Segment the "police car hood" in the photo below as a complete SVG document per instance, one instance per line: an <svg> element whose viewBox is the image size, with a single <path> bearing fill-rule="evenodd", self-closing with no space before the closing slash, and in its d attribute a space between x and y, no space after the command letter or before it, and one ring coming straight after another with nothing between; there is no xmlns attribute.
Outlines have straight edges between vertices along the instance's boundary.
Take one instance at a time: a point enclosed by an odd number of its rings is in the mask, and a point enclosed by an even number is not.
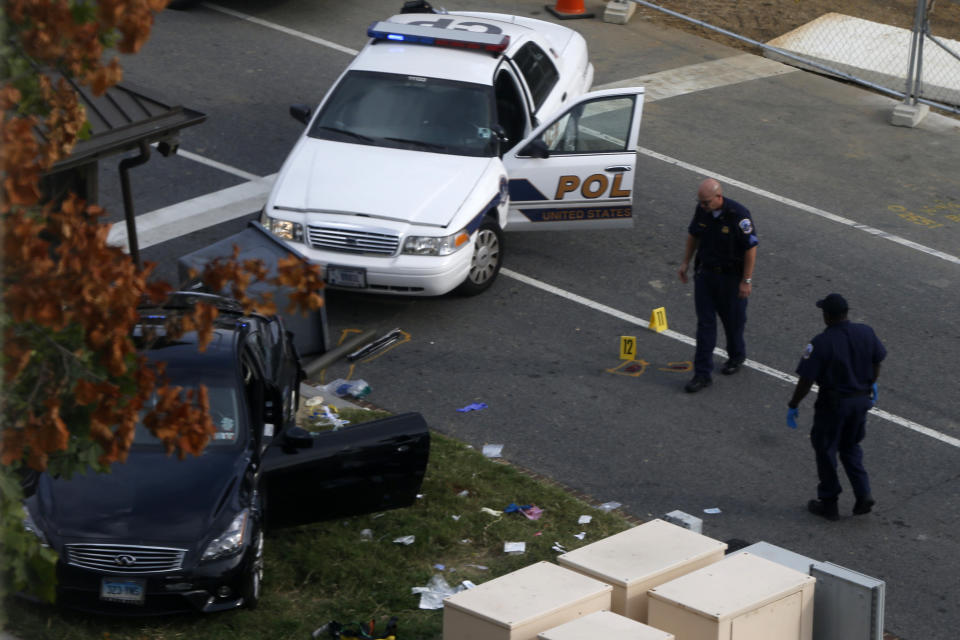
<svg viewBox="0 0 960 640"><path fill-rule="evenodd" d="M443 227L447 227L491 163L500 161L494 157L473 157L397 149L304 138L278 177L273 194L272 206L297 211L349 217L359 216Z"/></svg>

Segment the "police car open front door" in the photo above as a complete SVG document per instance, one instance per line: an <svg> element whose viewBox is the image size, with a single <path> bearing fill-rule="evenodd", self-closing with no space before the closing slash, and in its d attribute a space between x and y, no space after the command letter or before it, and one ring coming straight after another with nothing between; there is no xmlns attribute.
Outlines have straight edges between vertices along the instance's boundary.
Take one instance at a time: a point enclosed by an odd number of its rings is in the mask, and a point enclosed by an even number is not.
<svg viewBox="0 0 960 640"><path fill-rule="evenodd" d="M556 118L537 127L529 137L505 154L503 161L508 174L510 202L507 230L623 228L633 226L632 201L637 144L641 119L644 93L643 88L633 87L592 92L581 96Z"/></svg>

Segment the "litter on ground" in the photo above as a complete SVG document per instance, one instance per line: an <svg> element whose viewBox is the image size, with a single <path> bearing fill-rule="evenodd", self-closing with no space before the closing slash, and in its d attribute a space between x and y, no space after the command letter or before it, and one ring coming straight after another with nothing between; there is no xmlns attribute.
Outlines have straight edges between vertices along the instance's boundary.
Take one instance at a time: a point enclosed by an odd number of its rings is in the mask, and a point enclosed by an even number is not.
<svg viewBox="0 0 960 640"><path fill-rule="evenodd" d="M503 444L484 444L482 451L483 455L489 458L497 458L502 457Z"/></svg>
<svg viewBox="0 0 960 640"><path fill-rule="evenodd" d="M525 553L526 548L525 546L525 542L522 541L518 542L504 542L504 552L510 554L520 554Z"/></svg>
<svg viewBox="0 0 960 640"><path fill-rule="evenodd" d="M419 606L420 609L443 609L443 599L450 596L475 586L472 582L465 580L455 587L450 586L441 574L435 574L430 580L426 586L420 587L411 587L411 593L421 595Z"/></svg>

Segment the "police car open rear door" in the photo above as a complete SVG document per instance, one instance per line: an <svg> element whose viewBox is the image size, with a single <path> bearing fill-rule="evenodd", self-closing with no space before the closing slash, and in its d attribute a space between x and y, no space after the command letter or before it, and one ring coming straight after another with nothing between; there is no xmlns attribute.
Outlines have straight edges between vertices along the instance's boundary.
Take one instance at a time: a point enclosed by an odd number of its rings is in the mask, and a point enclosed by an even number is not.
<svg viewBox="0 0 960 640"><path fill-rule="evenodd" d="M503 160L509 179L510 204L506 230L630 228L633 224L632 200L637 146L645 90L638 87L592 91L578 98L555 118L538 126L528 137L505 154Z"/></svg>

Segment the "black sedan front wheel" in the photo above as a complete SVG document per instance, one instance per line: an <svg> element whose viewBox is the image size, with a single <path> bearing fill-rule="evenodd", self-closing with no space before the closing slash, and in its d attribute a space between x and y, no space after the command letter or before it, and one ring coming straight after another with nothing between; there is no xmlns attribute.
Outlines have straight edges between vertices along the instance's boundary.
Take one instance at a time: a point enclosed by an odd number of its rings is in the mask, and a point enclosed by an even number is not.
<svg viewBox="0 0 960 640"><path fill-rule="evenodd" d="M244 576L241 588L241 595L243 598L243 606L251 610L256 609L260 599L264 564L263 554L264 538L263 530L259 529L254 545L253 557Z"/></svg>
<svg viewBox="0 0 960 640"><path fill-rule="evenodd" d="M467 278L457 289L458 293L468 296L477 295L490 287L500 270L502 264L504 243L502 231L496 222L488 218L481 224L474 242L474 250L469 273Z"/></svg>

